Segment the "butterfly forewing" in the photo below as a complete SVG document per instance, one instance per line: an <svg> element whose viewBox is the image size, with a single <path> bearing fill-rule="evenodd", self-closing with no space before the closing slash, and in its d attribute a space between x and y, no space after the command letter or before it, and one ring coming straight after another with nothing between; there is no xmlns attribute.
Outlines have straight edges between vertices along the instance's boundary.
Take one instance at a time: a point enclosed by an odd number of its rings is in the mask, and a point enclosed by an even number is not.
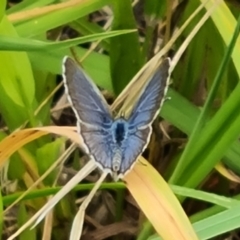
<svg viewBox="0 0 240 240"><path fill-rule="evenodd" d="M76 64L71 58L66 57L64 60L64 70L63 74L65 86L68 98L72 105L72 107L77 117L78 121L99 127L103 127L103 124L111 124L112 120L108 105L98 89L94 83L85 74Z"/></svg>
<svg viewBox="0 0 240 240"><path fill-rule="evenodd" d="M159 68L150 79L145 86L140 95L136 103L133 108L128 120L129 126L129 135L125 143L127 147L124 150L122 158L121 170L120 171L122 174L127 172L132 167L136 160L142 153L147 146L149 141L152 130L151 125L157 114L164 100L164 97L166 93L166 89L168 85L167 81L169 76L168 70L170 65L169 59L165 59Z"/></svg>
<svg viewBox="0 0 240 240"><path fill-rule="evenodd" d="M164 100L164 97L166 93L168 83L167 82L168 77L169 75L168 71L169 69L170 63L168 58L165 58L159 68L152 77L147 83L135 105L129 118L129 124L134 127L138 127L138 128L143 126L150 125L153 121L161 106Z"/></svg>

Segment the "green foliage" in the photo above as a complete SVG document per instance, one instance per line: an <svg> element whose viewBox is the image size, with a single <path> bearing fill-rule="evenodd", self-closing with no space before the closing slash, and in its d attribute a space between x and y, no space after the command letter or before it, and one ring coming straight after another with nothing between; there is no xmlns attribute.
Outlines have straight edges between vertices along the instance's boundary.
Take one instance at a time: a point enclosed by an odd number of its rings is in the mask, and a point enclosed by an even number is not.
<svg viewBox="0 0 240 240"><path fill-rule="evenodd" d="M111 75L113 80L114 78L113 84L114 90L116 94L119 94L127 84L133 77L141 67L142 62L140 58L140 45L138 39L138 35L135 31L134 33L120 36L110 39L110 57ZM129 29L136 29L136 24L133 16L133 12L131 6L131 0L113 1L113 11L114 17L112 29L116 30ZM121 66L121 68L118 67Z"/></svg>
<svg viewBox="0 0 240 240"><path fill-rule="evenodd" d="M37 149L36 154L36 160L38 165L38 169L41 176L44 172L46 172L49 167L57 160L60 155L60 150L63 146L64 140L62 139L57 139L56 141L44 144L43 146ZM51 173L45 180L45 184L51 186L56 178L56 176L57 172L53 173Z"/></svg>
<svg viewBox="0 0 240 240"><path fill-rule="evenodd" d="M38 1L26 0L5 9L6 1L0 1L0 111L2 122L0 136L1 140L17 129L58 124L74 124L70 113L58 115L58 101L63 94L62 90L54 92L59 80L59 75L62 71L62 60L65 55L71 55L77 59L96 84L110 93L119 94L143 65L152 57L158 46L166 41L165 30L169 25L171 37L177 31L199 5L201 1L189 1L173 9L168 1L145 1L135 8L140 9L139 13L133 8L131 0L98 0L80 1L73 4L69 1L38 0ZM209 239L234 230L240 227L239 195L230 196L230 179L239 180L232 172L240 174L239 160L240 156L239 136L240 132L240 86L239 82L240 70L240 56L239 19L238 26L235 17L238 17L236 9L223 3L212 12L210 18L195 35L177 64L172 74L172 84L168 92L169 100L165 101L160 115L171 127L165 129L172 140L168 140L166 150L162 155L157 151L153 154L161 161L160 156L165 155L167 160L161 170L168 181L179 186L170 186L181 201L191 198L186 204L194 215L189 216L199 239ZM8 180L16 183L14 191L11 195L4 182L1 196L0 233L2 230L3 220L2 215L3 207L12 203L60 157L69 143L63 138L46 136L29 144L10 157L10 162L6 168ZM61 175L60 167L55 170L18 204L17 221L19 227L32 216L30 209L34 211L44 203L35 202L57 192L60 188L54 186ZM72 195L60 203L54 220L56 225L52 235L56 237L62 230L60 221L72 222L72 208L67 204L74 204L76 196ZM102 189L113 190L117 205L116 214L119 221L125 213L122 208L125 194L125 187L123 183L109 183L101 186ZM209 2L191 22L174 44L172 50L177 51L210 7ZM146 221L136 239L161 239L153 231L151 225ZM38 239L36 232L42 233L41 227L37 229L23 232L18 239ZM222 161L230 170L225 178L215 172L215 166ZM85 192L92 188L93 184L80 184L74 190L83 197ZM103 26L112 16L113 20L107 30ZM207 202L212 205L203 204L199 209L198 201ZM163 145L157 137L157 148ZM75 150L74 156L77 160L80 154ZM98 20L99 15L105 20ZM71 168L72 173L78 169ZM35 9L41 9L41 14ZM94 45L99 40L99 44Z"/></svg>
<svg viewBox="0 0 240 240"><path fill-rule="evenodd" d="M26 208L25 205L21 204L20 205L18 212L18 222L19 226L23 225L26 221L28 218L28 213ZM36 230L32 230L28 229L24 231L21 235L19 239L22 240L26 239L30 239L34 240L37 239L36 236Z"/></svg>

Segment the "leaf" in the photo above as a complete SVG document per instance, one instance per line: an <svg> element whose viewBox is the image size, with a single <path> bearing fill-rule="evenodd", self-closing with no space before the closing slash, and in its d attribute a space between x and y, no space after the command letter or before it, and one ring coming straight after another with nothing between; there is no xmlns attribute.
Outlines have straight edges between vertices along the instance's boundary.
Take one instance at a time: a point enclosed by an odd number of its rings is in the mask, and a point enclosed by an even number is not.
<svg viewBox="0 0 240 240"><path fill-rule="evenodd" d="M145 160L141 157L130 173L129 173L124 177L124 181L126 181L127 187L137 202L143 212L154 227L160 236L164 239L178 239L191 240L198 239L190 223L179 202L172 192L168 185L157 171Z"/></svg>
<svg viewBox="0 0 240 240"><path fill-rule="evenodd" d="M142 64L140 53L140 45L138 39L138 34L139 33L135 32L127 35L115 37L110 40L110 60L111 74L113 82L113 87L116 94L119 94L140 68ZM120 1L113 1L113 7L114 17L112 29L114 30L129 29L136 29L136 24L133 15L131 5L131 1L127 0L122 0Z"/></svg>
<svg viewBox="0 0 240 240"><path fill-rule="evenodd" d="M42 15L34 17L36 14L34 11L31 19L18 23L14 24L19 35L23 37L29 37L44 33L49 30L59 27L84 16L99 9L104 6L112 2L112 0L96 0L80 1L72 0L64 3L67 4L59 3L63 5L56 9L52 8L49 12L46 8L47 13L43 11ZM23 16L26 16L23 11ZM49 6L49 8L51 7L53 6ZM31 31L28 30L31 29Z"/></svg>
<svg viewBox="0 0 240 240"><path fill-rule="evenodd" d="M0 142L0 167L2 167L10 156L16 151L22 147L26 144L47 134L52 133L61 135L67 137L80 145L81 145L81 143L78 135L75 131L74 133L75 128L71 127L61 127L49 126L51 127L34 128L26 129L17 131L11 134Z"/></svg>
<svg viewBox="0 0 240 240"><path fill-rule="evenodd" d="M5 13L6 5L6 0L2 0L1 2L0 0L0 23Z"/></svg>
<svg viewBox="0 0 240 240"><path fill-rule="evenodd" d="M29 217L29 214L24 205L25 204L20 204L20 207L19 208L17 220L18 220L18 225L20 225L20 227L23 223L24 224L25 220L26 222ZM34 240L36 239L36 230L32 231L29 229L25 229L27 230L23 231L19 237L19 240L31 239Z"/></svg>
<svg viewBox="0 0 240 240"><path fill-rule="evenodd" d="M26 54L27 53L20 52L22 53L10 51L12 52L5 51L0 53L0 66L1 70L0 81L0 89L1 93L0 98L0 106L3 117L6 122L11 130L17 127L21 124L28 119L33 120L33 111L32 106L34 99L34 94L35 90L34 81L31 69L30 63ZM0 24L0 34L6 36L17 37L15 30L4 16ZM12 114L19 117L13 117Z"/></svg>
<svg viewBox="0 0 240 240"><path fill-rule="evenodd" d="M67 49L78 44L82 44L88 42L99 40L124 34L128 34L137 30L118 30L120 31L115 31L99 33L73 39L59 42L47 42L36 40L24 38L15 37L1 36L0 41L0 48L1 50L22 51L54 51L58 50Z"/></svg>
<svg viewBox="0 0 240 240"><path fill-rule="evenodd" d="M48 143L39 148L38 149L36 155L36 161L38 166L39 174L41 175L57 160L60 155L60 149L63 148L63 143L64 145L65 140L60 138L61 139L57 139L53 142ZM45 183L50 186L53 184L55 179L56 179L56 175L58 170L56 169L57 171L54 172L49 175L48 176L45 180Z"/></svg>

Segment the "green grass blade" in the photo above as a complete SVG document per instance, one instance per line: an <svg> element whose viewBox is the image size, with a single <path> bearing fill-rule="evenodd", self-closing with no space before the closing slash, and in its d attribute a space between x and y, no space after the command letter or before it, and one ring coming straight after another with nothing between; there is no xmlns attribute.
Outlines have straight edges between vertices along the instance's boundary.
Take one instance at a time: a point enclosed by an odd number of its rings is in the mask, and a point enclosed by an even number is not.
<svg viewBox="0 0 240 240"><path fill-rule="evenodd" d="M52 3L56 1L54 0L41 0L35 1L29 0L25 0L21 2L17 4L16 4L10 8L6 10L7 14L9 14L17 12L26 10L35 8L47 5Z"/></svg>
<svg viewBox="0 0 240 240"><path fill-rule="evenodd" d="M22 51L52 51L64 49L74 46L78 44L82 44L88 42L105 39L105 38L114 37L123 34L127 34L137 30L118 30L120 31L115 31L99 33L73 39L60 42L52 42L52 43L36 40L24 38L15 37L1 36L0 41L0 50Z"/></svg>
<svg viewBox="0 0 240 240"><path fill-rule="evenodd" d="M0 0L0 21L1 21L5 13L6 4L6 0L2 0L1 2Z"/></svg>
<svg viewBox="0 0 240 240"><path fill-rule="evenodd" d="M200 221L193 224L193 227L197 234L200 240L212 239L212 238L220 235L227 232L231 231L240 227L240 220L239 222L240 216L240 207L239 205L232 208ZM159 240L163 239L156 235L149 237L148 240Z"/></svg>
<svg viewBox="0 0 240 240"><path fill-rule="evenodd" d="M239 31L240 25L240 18L239 16L238 24L236 27L232 40L228 48L224 57L218 73L217 74L210 92L202 111L198 119L193 131L191 135L188 143L180 159L176 169L171 177L170 182L172 183L176 182L181 178L182 174L186 169L186 167L191 163L189 162L194 161L194 158L196 159L196 155L194 156L194 154L193 150L198 151L202 151L203 149L204 148L200 149L199 145L199 135L201 135L201 131L207 119L207 116L209 113L210 108L214 99L224 72L230 59L233 49L238 38ZM194 173L195 177L196 179L196 175ZM206 149L203 150L206 152ZM217 127L212 126L215 128ZM210 153L209 151L208 154Z"/></svg>
<svg viewBox="0 0 240 240"><path fill-rule="evenodd" d="M140 68L141 66L140 49L140 45L138 39L138 34L139 33L136 32L126 35L119 36L111 39L110 44L110 60L111 74L113 82L113 86L116 94L119 94ZM114 1L113 7L114 17L112 30L130 29L135 29L136 25L133 14L131 6L131 1L127 0L123 0L119 1Z"/></svg>
<svg viewBox="0 0 240 240"><path fill-rule="evenodd" d="M172 99L165 102L162 109L160 113L161 116L172 124L180 130L188 135L190 135L198 118L200 114L200 110L194 105L185 98L178 93L172 89L169 89L168 96ZM225 153L223 160L224 163L235 171L240 173L239 159L240 153L240 144L237 139Z"/></svg>
<svg viewBox="0 0 240 240"><path fill-rule="evenodd" d="M87 0L89 1L84 1L74 5L74 6L62 9L37 17L33 19L27 20L23 22L14 24L19 35L23 37L29 37L44 33L49 30L63 25L80 18L87 15L88 14L97 10L106 5L111 3L113 1L111 0ZM28 30L31 29L31 31Z"/></svg>
<svg viewBox="0 0 240 240"><path fill-rule="evenodd" d="M4 51L0 53L1 57L0 58L1 71L0 82L0 87L1 91L0 98L0 107L2 115L8 126L11 130L17 127L21 124L28 119L33 126L35 121L33 115L33 104L35 96L35 86L32 72L30 63L26 53L22 53L11 51ZM1 21L0 28L0 34L13 37L17 37L15 30L11 24L5 16ZM15 117L11 116L15 114Z"/></svg>
<svg viewBox="0 0 240 240"><path fill-rule="evenodd" d="M239 205L232 208L205 219L201 221L194 223L193 226L196 231L197 234L201 240L209 239L220 235L227 232L231 231L240 227L240 220L239 222L240 216L240 207Z"/></svg>

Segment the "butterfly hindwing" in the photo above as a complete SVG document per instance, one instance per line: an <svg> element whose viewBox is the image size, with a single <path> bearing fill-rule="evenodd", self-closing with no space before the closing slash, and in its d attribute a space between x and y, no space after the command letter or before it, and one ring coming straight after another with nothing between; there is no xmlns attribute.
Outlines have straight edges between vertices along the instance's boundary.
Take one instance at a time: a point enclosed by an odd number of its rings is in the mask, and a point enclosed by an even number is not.
<svg viewBox="0 0 240 240"><path fill-rule="evenodd" d="M150 126L143 129L139 130L129 135L124 145L125 145L122 157L122 161L119 173L120 175L124 176L127 171L129 171L140 155L141 155L145 148L147 144L145 144L149 141L148 139L150 135L151 131L151 127Z"/></svg>
<svg viewBox="0 0 240 240"><path fill-rule="evenodd" d="M113 156L111 146L111 142L112 138L110 129L98 129L83 123L79 123L79 128L81 131L81 135L90 150L90 153L95 160L98 164L98 166L102 169L110 171L112 167L112 160Z"/></svg>

